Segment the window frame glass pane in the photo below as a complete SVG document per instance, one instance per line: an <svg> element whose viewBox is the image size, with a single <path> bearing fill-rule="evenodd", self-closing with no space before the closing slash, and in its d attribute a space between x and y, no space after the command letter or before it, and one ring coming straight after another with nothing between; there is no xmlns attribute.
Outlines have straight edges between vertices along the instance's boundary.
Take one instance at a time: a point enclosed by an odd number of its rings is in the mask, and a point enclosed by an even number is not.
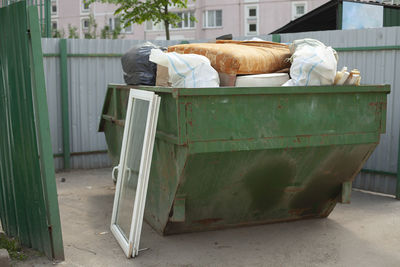
<svg viewBox="0 0 400 267"><path fill-rule="evenodd" d="M203 12L203 28L215 28L222 27L222 10L208 10ZM193 24L194 26L194 21Z"/></svg>
<svg viewBox="0 0 400 267"><path fill-rule="evenodd" d="M85 12L89 12L90 10L90 4L85 3L84 0L81 0L81 11Z"/></svg>
<svg viewBox="0 0 400 267"><path fill-rule="evenodd" d="M209 12L208 10L207 19L208 23L207 27L215 27L215 12L214 10L210 10Z"/></svg>
<svg viewBox="0 0 400 267"><path fill-rule="evenodd" d="M89 26L90 23L88 18L84 18L86 19L82 19L82 29L86 30L87 28L88 30ZM87 23L87 27L86 25Z"/></svg>
<svg viewBox="0 0 400 267"><path fill-rule="evenodd" d="M305 6L303 5L296 5L296 15L304 15L305 13Z"/></svg>
<svg viewBox="0 0 400 267"><path fill-rule="evenodd" d="M189 12L185 12L181 15L183 15L183 28L188 28L190 27L189 22Z"/></svg>
<svg viewBox="0 0 400 267"><path fill-rule="evenodd" d="M53 21L51 22L52 26L52 30L57 30L58 29L58 25L57 21Z"/></svg>
<svg viewBox="0 0 400 267"><path fill-rule="evenodd" d="M53 2L51 6L51 14L57 14L57 10L58 11L56 2Z"/></svg>
<svg viewBox="0 0 400 267"><path fill-rule="evenodd" d="M194 12L192 11L190 11L189 16L190 14L189 18L190 20L189 24L190 22L190 28L195 28L195 22L196 21L192 20L192 16L194 19L195 15L194 17Z"/></svg>
<svg viewBox="0 0 400 267"><path fill-rule="evenodd" d="M257 17L257 8L253 7L254 8L250 8L248 9L249 13L248 11L248 17ZM255 12L252 12L253 11ZM255 14L252 14L253 13Z"/></svg>
<svg viewBox="0 0 400 267"><path fill-rule="evenodd" d="M292 20L296 19L304 15L308 12L307 2L305 1L294 1L296 2L292 2ZM302 10L299 9L302 9L303 13L298 12Z"/></svg>
<svg viewBox="0 0 400 267"><path fill-rule="evenodd" d="M117 240L119 244L128 258L138 255L141 230L143 221L144 210L147 191L146 190L148 182L152 156L160 102L160 97L153 92L134 89L131 89L128 100L128 107L126 115L124 132L123 137L120 162L118 166L118 177L114 199L111 224L111 231ZM142 149L140 155L140 162L137 182L136 193L131 200L126 200L133 202L132 218L130 221L129 233L124 233L118 224L118 217L121 193L123 192L123 186L129 181L131 173L126 166L129 155L131 155L131 140L135 135L139 134L139 138L143 135ZM137 133L138 126L134 125L133 121L137 115L135 112L135 100L143 100L149 103L144 127L145 127L144 133ZM128 208L127 212L130 213Z"/></svg>
<svg viewBox="0 0 400 267"><path fill-rule="evenodd" d="M222 27L222 10L216 10L215 13L215 23L216 27Z"/></svg>

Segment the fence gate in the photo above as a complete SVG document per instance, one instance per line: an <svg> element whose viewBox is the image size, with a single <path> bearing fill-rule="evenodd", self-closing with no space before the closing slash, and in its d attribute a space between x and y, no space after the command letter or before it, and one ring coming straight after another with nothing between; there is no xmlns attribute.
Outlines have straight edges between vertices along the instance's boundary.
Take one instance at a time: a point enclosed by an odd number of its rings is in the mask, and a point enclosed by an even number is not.
<svg viewBox="0 0 400 267"><path fill-rule="evenodd" d="M0 217L3 230L10 236L17 238L21 244L43 252L50 258L63 260L64 256L58 204L51 144L44 75L41 42L41 35L37 7L31 6L27 8L25 0L0 8Z"/></svg>

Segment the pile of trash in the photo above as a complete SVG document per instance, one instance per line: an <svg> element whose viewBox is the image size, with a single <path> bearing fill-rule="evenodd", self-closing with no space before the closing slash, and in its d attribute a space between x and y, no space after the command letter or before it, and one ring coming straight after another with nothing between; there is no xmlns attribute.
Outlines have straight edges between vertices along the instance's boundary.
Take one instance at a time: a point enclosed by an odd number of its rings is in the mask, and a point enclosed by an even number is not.
<svg viewBox="0 0 400 267"><path fill-rule="evenodd" d="M285 86L302 86L325 85L359 85L361 78L360 73L357 69L347 72L347 67L343 67L342 71L337 72L337 68L338 56L336 52L333 48L325 46L322 42L314 39L302 39L300 40L296 40L289 46L292 55L289 60L291 62L290 73L291 79L282 85Z"/></svg>
<svg viewBox="0 0 400 267"><path fill-rule="evenodd" d="M147 41L146 43L132 47L129 51L122 56L121 60L125 83L131 85L145 85L154 86L156 81L157 65L149 61L149 56L152 49L158 49L164 51L166 50L166 48L162 48L155 45Z"/></svg>
<svg viewBox="0 0 400 267"><path fill-rule="evenodd" d="M213 43L205 43L183 44L170 46L167 51L148 42L143 45L135 47L128 52L122 59L125 80L126 84L187 88L214 87L225 86L250 87L287 86L351 85L359 85L361 79L360 72L356 69L349 71L345 66L341 71L337 71L338 55L334 49L315 39L299 39L289 45L278 43L257 40L249 41L219 40Z"/></svg>

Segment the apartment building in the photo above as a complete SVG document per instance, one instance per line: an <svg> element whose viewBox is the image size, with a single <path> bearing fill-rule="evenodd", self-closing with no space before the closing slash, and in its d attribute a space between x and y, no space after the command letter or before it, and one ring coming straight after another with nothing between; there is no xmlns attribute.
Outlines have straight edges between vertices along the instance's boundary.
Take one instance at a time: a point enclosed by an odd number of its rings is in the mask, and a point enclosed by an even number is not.
<svg viewBox="0 0 400 267"><path fill-rule="evenodd" d="M235 36L253 36L261 34L267 34L274 30L299 17L311 10L329 1L327 0L306 0L302 1L288 0L199 0L195 1L189 1L188 8L184 10L171 8L171 11L182 17L183 21L177 25L170 28L171 39L211 39L226 34L231 34ZM115 5L110 4L94 3L89 5L84 3L84 0L51 0L51 22L53 30L57 30L63 36L67 38L75 26L77 36L84 38L86 33L94 31L94 21L97 26L95 31L98 37L103 29L115 29L120 23L119 18L114 15ZM150 21L141 25L134 24L128 27L124 27L119 37L127 39L138 39L143 40L165 39L164 24L155 24ZM189 17L195 17L197 21L191 21Z"/></svg>
<svg viewBox="0 0 400 267"><path fill-rule="evenodd" d="M86 4L83 0L51 0L51 27L54 33L56 30L63 37L68 38L71 34L79 38L84 38L86 33L95 31L97 36L100 36L101 32L106 26L113 30L119 19L114 16L114 12L117 6L110 4L95 3L90 5ZM120 36L121 38L136 39L141 39L135 37L133 34L133 26L131 26L123 29Z"/></svg>

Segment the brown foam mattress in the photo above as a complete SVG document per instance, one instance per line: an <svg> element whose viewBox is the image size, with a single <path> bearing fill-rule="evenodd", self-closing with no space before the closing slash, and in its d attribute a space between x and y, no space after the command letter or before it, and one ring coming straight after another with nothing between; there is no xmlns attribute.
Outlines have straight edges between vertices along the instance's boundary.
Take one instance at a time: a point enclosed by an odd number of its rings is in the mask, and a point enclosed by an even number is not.
<svg viewBox="0 0 400 267"><path fill-rule="evenodd" d="M235 75L240 74L250 74L273 73L291 66L287 59L291 56L288 46L283 44L270 42L240 41L223 41L218 41L215 43L208 43L186 44L171 46L168 48L168 52L175 52L183 54L197 54L205 56L210 60L211 64L218 72Z"/></svg>

